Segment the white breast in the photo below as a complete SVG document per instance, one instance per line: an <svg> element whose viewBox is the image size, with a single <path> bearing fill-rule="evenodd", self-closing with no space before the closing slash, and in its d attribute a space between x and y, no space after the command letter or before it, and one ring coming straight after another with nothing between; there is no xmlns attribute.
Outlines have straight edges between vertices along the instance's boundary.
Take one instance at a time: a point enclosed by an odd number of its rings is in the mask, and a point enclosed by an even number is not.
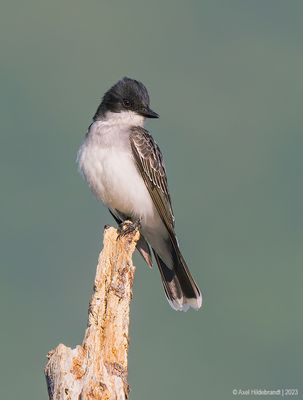
<svg viewBox="0 0 303 400"><path fill-rule="evenodd" d="M78 156L78 164L81 171L95 196L109 207L118 210L126 215L132 216L146 220L153 219L155 211L150 195L141 176L138 172L132 154L129 142L129 129L120 126L107 124L97 121L90 128L89 133L79 151Z"/></svg>

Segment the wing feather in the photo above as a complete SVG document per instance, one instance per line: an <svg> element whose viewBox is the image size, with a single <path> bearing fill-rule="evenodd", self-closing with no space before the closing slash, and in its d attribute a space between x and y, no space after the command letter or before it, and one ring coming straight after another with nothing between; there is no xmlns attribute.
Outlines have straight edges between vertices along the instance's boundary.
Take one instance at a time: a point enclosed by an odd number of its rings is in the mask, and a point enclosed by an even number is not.
<svg viewBox="0 0 303 400"><path fill-rule="evenodd" d="M133 127L130 137L130 142L133 154L139 171L155 204L157 210L161 218L169 231L169 232L173 232L174 226L174 219L170 195L168 188L166 172L162 154L157 144L146 129L139 127Z"/></svg>

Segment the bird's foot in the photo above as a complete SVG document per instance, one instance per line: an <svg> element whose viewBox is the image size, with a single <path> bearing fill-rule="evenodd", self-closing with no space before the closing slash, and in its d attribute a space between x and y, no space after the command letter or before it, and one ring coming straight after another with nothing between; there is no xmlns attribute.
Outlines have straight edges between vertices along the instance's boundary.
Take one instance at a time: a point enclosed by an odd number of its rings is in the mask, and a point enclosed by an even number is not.
<svg viewBox="0 0 303 400"><path fill-rule="evenodd" d="M138 220L134 221L134 222L127 220L121 223L118 228L118 235L117 240L121 237L125 236L131 233L132 233L138 229L140 229L141 225L139 218Z"/></svg>

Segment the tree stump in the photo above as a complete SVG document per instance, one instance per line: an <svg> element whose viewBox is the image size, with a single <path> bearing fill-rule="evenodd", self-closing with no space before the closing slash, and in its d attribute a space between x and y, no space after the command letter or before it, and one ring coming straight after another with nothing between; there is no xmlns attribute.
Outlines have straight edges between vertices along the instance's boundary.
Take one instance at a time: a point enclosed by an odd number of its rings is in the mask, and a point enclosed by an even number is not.
<svg viewBox="0 0 303 400"><path fill-rule="evenodd" d="M73 349L60 344L48 353L48 361L45 369L49 398L53 400L112 400L116 399L123 400L128 398L129 390L127 379L128 370L129 320L130 303L132 296L132 288L135 268L132 263L132 255L139 237L139 232L135 231L120 237L117 230L113 228L106 228L104 234L103 249L99 256L92 297L89 306L87 327L82 344Z"/></svg>

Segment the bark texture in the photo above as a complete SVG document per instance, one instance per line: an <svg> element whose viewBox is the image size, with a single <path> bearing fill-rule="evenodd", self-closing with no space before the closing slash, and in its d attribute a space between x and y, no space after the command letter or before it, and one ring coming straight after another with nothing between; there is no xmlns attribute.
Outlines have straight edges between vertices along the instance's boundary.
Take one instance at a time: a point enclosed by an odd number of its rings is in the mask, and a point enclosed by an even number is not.
<svg viewBox="0 0 303 400"><path fill-rule="evenodd" d="M138 231L131 232L124 236L118 238L118 231L113 228L106 228L104 234L104 247L99 257L92 296L89 306L87 327L82 345L78 345L73 349L61 344L48 353L48 360L45 370L49 396L50 400L112 400L116 399L123 400L128 398L129 386L127 382L128 364L129 330L129 314L135 268L132 263L132 257L139 235Z"/></svg>

